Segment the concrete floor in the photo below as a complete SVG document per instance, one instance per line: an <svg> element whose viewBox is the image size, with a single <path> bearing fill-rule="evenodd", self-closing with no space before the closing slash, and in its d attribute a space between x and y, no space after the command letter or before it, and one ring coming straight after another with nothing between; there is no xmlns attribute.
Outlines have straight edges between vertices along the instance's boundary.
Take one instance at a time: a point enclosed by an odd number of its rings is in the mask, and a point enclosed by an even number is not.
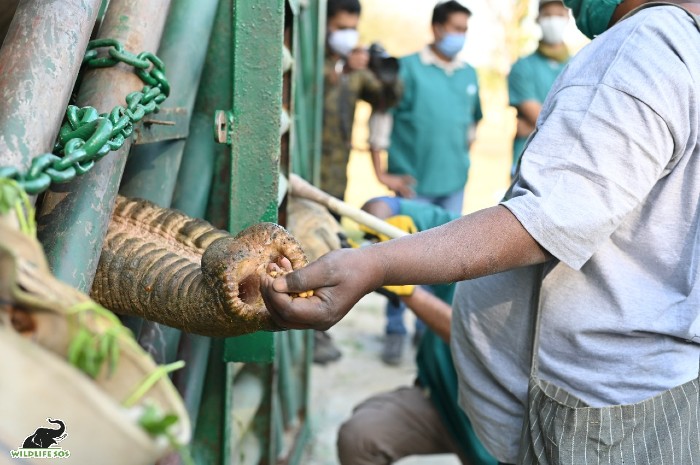
<svg viewBox="0 0 700 465"><path fill-rule="evenodd" d="M354 406L373 394L392 390L400 386L412 384L416 374L415 352L409 341L402 365L395 367L387 366L380 359L385 321L384 312L385 298L377 294L371 294L362 299L347 316L329 332L343 352L343 357L338 361L325 366L314 365L312 373L312 390L311 394L313 409L311 413L313 436L300 463L311 465L335 465L339 463L336 454L336 438L339 427L350 415ZM396 463L402 465L459 465L459 461L452 455L411 456ZM413 328L413 316L408 311L405 318L409 328Z"/></svg>

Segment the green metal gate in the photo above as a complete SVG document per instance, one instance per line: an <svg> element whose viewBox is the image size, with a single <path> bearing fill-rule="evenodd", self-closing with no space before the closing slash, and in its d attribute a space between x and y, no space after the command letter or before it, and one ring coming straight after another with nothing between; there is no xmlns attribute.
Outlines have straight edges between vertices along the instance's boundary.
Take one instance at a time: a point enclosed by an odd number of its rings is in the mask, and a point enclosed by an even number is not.
<svg viewBox="0 0 700 465"><path fill-rule="evenodd" d="M51 150L74 85L76 104L95 106L101 113L121 103L125 95L144 86L128 65L79 71L89 38L117 39L129 52L152 51L163 60L172 91L159 112L145 118L132 139L99 161L91 171L65 184L53 185L38 202L39 235L55 276L81 290L89 291L117 192L181 210L234 233L261 221L284 220L284 203L280 209L279 180L291 170L310 180L318 180L325 31L325 0L99 0L23 0L0 6L0 40L7 29L34 28L24 36L8 34L0 51L0 69L13 69L0 77L0 94L3 102L0 114L0 166L13 165L26 170L32 157ZM312 338L309 332L260 333L222 340L184 333L166 326L136 318L124 318L125 323L159 364L184 359L188 365L172 377L184 399L194 427L192 454L197 464L250 464L297 463L308 436L309 377ZM161 462L176 463L175 456ZM31 87L27 101L27 81Z"/></svg>

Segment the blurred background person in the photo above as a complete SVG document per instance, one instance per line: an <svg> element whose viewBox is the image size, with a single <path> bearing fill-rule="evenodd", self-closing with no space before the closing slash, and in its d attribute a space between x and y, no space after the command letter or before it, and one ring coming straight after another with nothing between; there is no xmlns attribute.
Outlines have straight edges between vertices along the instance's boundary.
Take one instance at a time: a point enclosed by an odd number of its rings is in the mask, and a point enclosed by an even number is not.
<svg viewBox="0 0 700 465"><path fill-rule="evenodd" d="M358 0L329 0L327 6L327 49L324 76L324 102L321 167L321 189L342 200L347 186L347 165L352 145L352 133L355 108L359 98L373 105L381 104L385 110L395 103L399 93L398 79L394 79L390 82L384 82L368 68L370 58L369 51L359 46L359 35L357 28L359 22L361 7Z"/></svg>
<svg viewBox="0 0 700 465"><path fill-rule="evenodd" d="M569 11L560 0L539 0L539 14L537 20L542 32L542 37L535 52L516 61L512 67L508 79L509 104L517 110L516 133L513 145L513 161L511 171L512 176L527 139L533 131L543 103L554 82L566 65L570 57L569 51L564 42L564 36L569 20Z"/></svg>
<svg viewBox="0 0 700 465"><path fill-rule="evenodd" d="M381 100L386 109L393 104L399 92L397 79L388 84L382 82L377 75L368 69L369 59L369 51L359 46L359 34L357 30L362 6L358 0L327 0L327 43L324 70L324 99L320 188L342 200L347 186L347 165L352 145L352 129L356 104L358 99L363 99L372 104L376 104ZM339 359L342 354L326 332L314 331L314 362L323 364ZM392 86L392 93L385 89Z"/></svg>
<svg viewBox="0 0 700 465"><path fill-rule="evenodd" d="M465 44L471 11L457 1L440 2L434 9L431 22L434 41L418 52L401 58L399 76L405 88L398 105L393 110L394 119L388 156L388 174L403 176L404 182L409 183L411 178L415 179L415 200L434 204L456 213L461 213L465 186L469 167L469 148L474 139L476 125L482 117L477 75L475 69L457 56ZM380 180L383 173L377 173Z"/></svg>
<svg viewBox="0 0 700 465"><path fill-rule="evenodd" d="M403 85L403 92L397 106L392 110L393 124L388 154L388 170L376 172L377 178L399 195L410 197L420 202L439 206L455 214L461 214L470 161L469 150L476 134L476 125L482 117L477 75L475 69L457 56L465 44L471 11L459 1L438 2L433 11L431 23L434 41L419 51L400 59L399 77ZM388 365L399 365L402 360L408 335L404 322L405 305L389 302L386 309L387 319L385 342L381 357ZM413 341L418 344L424 327L418 320ZM379 166L378 155L375 155L375 171Z"/></svg>

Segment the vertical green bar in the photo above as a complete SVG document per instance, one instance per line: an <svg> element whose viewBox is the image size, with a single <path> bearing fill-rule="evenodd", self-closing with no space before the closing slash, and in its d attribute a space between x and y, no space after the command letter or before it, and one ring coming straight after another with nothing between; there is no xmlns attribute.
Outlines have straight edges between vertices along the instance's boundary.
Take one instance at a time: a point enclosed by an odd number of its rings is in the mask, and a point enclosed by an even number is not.
<svg viewBox="0 0 700 465"><path fill-rule="evenodd" d="M298 425L299 421L298 415L299 413L298 392L300 383L298 366L293 362L290 341L293 332L287 332L276 333L279 361L279 382L278 389L280 396L284 426L285 429L290 429Z"/></svg>
<svg viewBox="0 0 700 465"><path fill-rule="evenodd" d="M229 464L231 452L229 447L231 434L230 425L231 399L229 390L233 382L232 364L223 364L221 361L223 353L223 339L213 339L210 356L208 362L203 394L192 443L192 455L197 465L218 465Z"/></svg>
<svg viewBox="0 0 700 465"><path fill-rule="evenodd" d="M216 159L227 156L227 147L215 143L213 136L213 115L215 110L227 105L231 98L232 14L232 0L219 0L190 126L190 133L186 142L172 203L174 207L191 216L204 218ZM212 339L184 333L184 341L189 347L181 346L181 356L193 360L186 372L178 373L174 378L185 399L189 412L196 411L192 417L196 425L192 445L196 465L221 465L230 463L231 417L231 399L230 390L234 379L231 365L224 362L224 339ZM209 354L203 386L199 386L192 380L200 378L194 371L201 371L206 354Z"/></svg>
<svg viewBox="0 0 700 465"><path fill-rule="evenodd" d="M195 4L188 0L172 0L171 6L158 52L158 55L165 64L170 77L171 95L162 105L160 109L181 109L191 113L205 60L206 52L217 8L217 0L201 0ZM120 187L120 194L131 197L137 197L149 200L163 207L170 207L183 151L185 144L185 139L147 144L133 147L130 153ZM180 331L162 324L148 321L139 325L138 341L154 358L157 363L168 363L175 360L180 339ZM198 37L199 41L193 41L191 37Z"/></svg>
<svg viewBox="0 0 700 465"><path fill-rule="evenodd" d="M316 33L316 58L315 89L312 95L315 95L314 104L312 110L314 117L313 121L314 131L312 138L313 142L312 145L313 161L312 165L313 181L314 185L320 185L321 143L324 99L323 95L324 81L325 46L326 40L326 19L327 4L326 0L315 0L312 3L316 11L316 20L314 29ZM310 24L306 27L312 27Z"/></svg>
<svg viewBox="0 0 700 465"><path fill-rule="evenodd" d="M233 0L233 92L232 105L233 121L231 139L231 159L229 231L234 234L247 227L262 221L276 221L280 147L279 127L282 98L282 56L284 17L284 0L267 0L261 1ZM274 355L273 333L257 333L252 335L226 339L225 361L248 361L271 362Z"/></svg>

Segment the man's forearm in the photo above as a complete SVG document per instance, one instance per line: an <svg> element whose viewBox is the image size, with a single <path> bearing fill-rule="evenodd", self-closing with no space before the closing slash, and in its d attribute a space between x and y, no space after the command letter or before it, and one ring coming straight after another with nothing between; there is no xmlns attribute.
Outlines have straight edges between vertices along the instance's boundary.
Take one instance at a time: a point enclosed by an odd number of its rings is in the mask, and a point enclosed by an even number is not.
<svg viewBox="0 0 700 465"><path fill-rule="evenodd" d="M372 161L376 177L379 180L384 172L381 161L381 150L376 148L370 147L371 157L372 155Z"/></svg>
<svg viewBox="0 0 700 465"><path fill-rule="evenodd" d="M531 100L520 103L516 108L517 112L517 133L518 137L527 137L535 129L537 120L541 110L541 103Z"/></svg>
<svg viewBox="0 0 700 465"><path fill-rule="evenodd" d="M426 284L454 282L497 273L508 269L540 263L548 259L549 255L529 234L513 214L504 206L497 206L462 217L443 226L363 249L363 254L371 274L381 281L378 285L406 284Z"/></svg>
<svg viewBox="0 0 700 465"><path fill-rule="evenodd" d="M417 287L411 296L402 297L402 301L434 332L446 342L450 343L450 328L452 311L451 306L422 288Z"/></svg>

